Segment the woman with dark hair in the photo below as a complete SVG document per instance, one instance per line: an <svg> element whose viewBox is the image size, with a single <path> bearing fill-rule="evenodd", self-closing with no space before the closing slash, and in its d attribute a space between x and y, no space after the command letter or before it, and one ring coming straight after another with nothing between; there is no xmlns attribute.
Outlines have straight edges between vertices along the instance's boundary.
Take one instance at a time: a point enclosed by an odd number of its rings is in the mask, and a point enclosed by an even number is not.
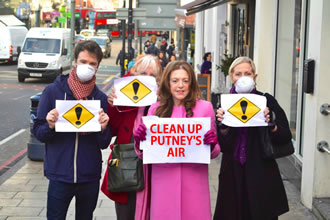
<svg viewBox="0 0 330 220"><path fill-rule="evenodd" d="M174 54L169 57L169 62L174 61L176 60L176 56Z"/></svg>
<svg viewBox="0 0 330 220"><path fill-rule="evenodd" d="M168 60L167 60L165 52L161 51L158 56L160 63L162 67L162 70L164 70L168 62Z"/></svg>
<svg viewBox="0 0 330 220"><path fill-rule="evenodd" d="M208 178L208 164L186 163L168 163L166 164L152 164L149 174L150 183L145 186L143 199L145 215L134 216L139 220L149 219L148 211L150 208L150 219L165 220L187 219L192 220L196 219L211 220L210 196ZM200 99L201 95L196 77L191 65L183 61L172 61L167 66L162 76L158 92L159 94L159 101L151 106L148 112L148 116L155 115L159 117L181 118L208 117L211 121L211 128L205 135L203 140L204 144L210 144L210 157L214 158L218 156L220 149L216 137L216 128L214 112L211 103ZM139 149L140 141L146 139L146 126L142 123L134 133L135 145L142 159L142 153ZM136 214L143 212L137 210Z"/></svg>
<svg viewBox="0 0 330 220"><path fill-rule="evenodd" d="M203 56L203 59L204 61L201 67L201 74L211 74L212 63L211 60L211 54L212 53L208 52Z"/></svg>
<svg viewBox="0 0 330 220"><path fill-rule="evenodd" d="M264 159L262 156L262 149L259 131L269 132L269 135L273 143L282 144L291 142L291 134L288 122L285 113L274 97L267 93L264 94L256 89L255 83L257 76L254 62L249 57L239 57L233 61L229 69L229 74L233 82L233 86L230 91L231 94L237 94L244 93L260 95L264 95L267 100L267 107L263 111L269 127L229 127L224 125L220 125L218 131L218 140L222 147L221 150L223 154L220 171L219 180L218 196L214 216L214 220L275 220L282 214L289 210L287 198L285 190L277 164L275 159ZM220 123L224 118L224 109L220 108L217 111L217 119Z"/></svg>

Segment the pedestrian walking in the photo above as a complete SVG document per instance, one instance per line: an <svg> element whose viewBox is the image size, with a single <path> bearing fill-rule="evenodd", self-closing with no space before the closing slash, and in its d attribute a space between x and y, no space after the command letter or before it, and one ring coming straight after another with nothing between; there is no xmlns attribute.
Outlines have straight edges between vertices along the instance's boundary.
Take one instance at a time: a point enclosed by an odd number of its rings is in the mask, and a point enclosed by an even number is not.
<svg viewBox="0 0 330 220"><path fill-rule="evenodd" d="M208 52L203 56L203 60L204 60L201 66L201 74L211 74L212 66L211 57L212 59L211 54L212 53Z"/></svg>
<svg viewBox="0 0 330 220"><path fill-rule="evenodd" d="M152 35L151 38L151 44L148 48L146 54L150 54L156 56L158 56L159 50L156 45L157 39L156 35Z"/></svg>
<svg viewBox="0 0 330 220"><path fill-rule="evenodd" d="M65 220L70 202L75 196L76 219L93 220L93 212L96 206L99 192L99 182L101 177L102 163L101 149L107 148L110 142L111 138L110 130L108 126L107 103L107 96L95 85L96 79L95 74L102 59L102 51L96 42L88 40L78 43L74 50L74 65L70 74L58 76L54 83L47 86L41 95L38 107L37 117L34 122L33 133L40 141L45 143L44 172L45 176L49 179L47 202L47 220ZM99 120L101 127L101 132L85 132L81 133L67 132L55 132L55 124L58 119L59 114L55 106L55 100L100 100L101 106Z"/></svg>
<svg viewBox="0 0 330 220"><path fill-rule="evenodd" d="M182 219L186 220L211 220L211 215L210 196L208 178L208 164L176 163L169 163L167 164L152 164L149 172L145 172L145 181L147 182L143 191L139 192L136 203L141 205L136 210L136 220L148 220L150 210L150 220L178 220ZM149 116L154 115L161 117L182 118L207 117L211 119L211 128L205 135L203 140L204 144L210 144L211 147L210 154L211 159L217 157L220 151L220 147L217 142L216 132L215 115L211 103L200 99L201 95L197 80L191 65L183 61L173 61L168 64L162 76L158 92L159 96L159 101L151 106L148 112ZM138 156L142 157L142 151L139 150L140 141L146 139L146 127L142 122L134 133L134 135Z"/></svg>
<svg viewBox="0 0 330 220"><path fill-rule="evenodd" d="M150 42L148 38L144 44L144 52L146 55L148 47L150 46Z"/></svg>
<svg viewBox="0 0 330 220"><path fill-rule="evenodd" d="M168 60L167 60L165 52L161 51L161 53L160 51L158 56L160 63L162 67L162 70L164 70L168 62Z"/></svg>
<svg viewBox="0 0 330 220"><path fill-rule="evenodd" d="M169 62L175 61L176 60L176 56L174 55L175 54L171 55L169 59L170 61Z"/></svg>
<svg viewBox="0 0 330 220"><path fill-rule="evenodd" d="M161 42L160 49L160 51L166 53L167 47L168 46L165 38L163 38Z"/></svg>
<svg viewBox="0 0 330 220"><path fill-rule="evenodd" d="M175 47L174 42L172 38L171 43L168 47L167 51L169 59L174 53L175 49Z"/></svg>
<svg viewBox="0 0 330 220"><path fill-rule="evenodd" d="M280 144L289 143L291 140L291 134L285 113L274 97L266 93L267 102L267 106L264 112L267 121L272 126L266 127L239 127L237 128L220 125L218 131L218 140L221 145L221 150L223 154L220 171L218 193L216 207L214 215L214 220L245 220L249 219L272 220L289 210L287 198L285 190L277 164L274 159L263 159L262 156L260 136L258 130L263 129L268 132L272 140ZM233 61L229 69L229 73L234 86L230 90L230 94L243 93L262 95L264 94L256 89L255 84L257 75L254 62L249 57L239 57ZM220 107L217 111L217 121L222 122L224 115L224 110Z"/></svg>
<svg viewBox="0 0 330 220"><path fill-rule="evenodd" d="M114 136L117 136L117 144L125 144L130 143L133 135L133 128L140 124L142 120L142 116L146 115L149 108L149 106L145 107L113 106L113 101L116 97L114 88L108 97L108 114L111 119L109 123L109 127ZM136 205L136 192L112 192L108 190L108 172L107 170L101 188L102 192L112 200L115 201L115 205L117 220L134 220L135 210ZM130 73L133 75L141 75L152 76L156 78L156 81L158 81L161 73L161 67L158 58L151 55L140 55L136 60L136 64L130 69L134 70ZM111 154L108 159L111 160Z"/></svg>
<svg viewBox="0 0 330 220"><path fill-rule="evenodd" d="M127 60L128 55L127 57L127 53L124 54L124 53L121 49L117 56L116 61L116 65L117 65L119 64L121 69L121 73L124 67L125 68L124 66L123 68L124 64L126 58Z"/></svg>

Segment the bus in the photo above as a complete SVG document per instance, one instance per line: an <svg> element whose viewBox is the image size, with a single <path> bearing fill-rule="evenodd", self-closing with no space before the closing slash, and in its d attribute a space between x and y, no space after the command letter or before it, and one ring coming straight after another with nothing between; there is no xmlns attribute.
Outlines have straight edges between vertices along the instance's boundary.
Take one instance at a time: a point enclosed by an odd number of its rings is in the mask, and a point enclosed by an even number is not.
<svg viewBox="0 0 330 220"><path fill-rule="evenodd" d="M96 30L104 29L108 29L111 33L112 37L120 37L120 33L121 25L120 21L116 18L116 11L114 10L92 10L88 12L89 18L89 29L94 29L96 33L98 31ZM128 36L128 28L126 23L126 36ZM142 31L142 36L145 36L145 31ZM132 34L134 34L134 25L133 27ZM139 30L138 34L139 36L141 32Z"/></svg>
<svg viewBox="0 0 330 220"><path fill-rule="evenodd" d="M89 29L92 29L96 31L100 29L107 29L111 31L113 37L115 37L119 36L119 31L118 27L119 21L120 20L116 19L116 11L114 10L92 10L88 12L89 20Z"/></svg>

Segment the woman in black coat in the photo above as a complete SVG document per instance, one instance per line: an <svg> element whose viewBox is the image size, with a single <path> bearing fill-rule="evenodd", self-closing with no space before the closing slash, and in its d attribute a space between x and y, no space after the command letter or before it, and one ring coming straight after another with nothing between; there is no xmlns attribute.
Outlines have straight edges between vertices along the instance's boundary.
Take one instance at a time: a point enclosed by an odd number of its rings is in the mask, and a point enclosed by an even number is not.
<svg viewBox="0 0 330 220"><path fill-rule="evenodd" d="M249 57L238 57L232 64L229 70L230 75L233 82L231 93L250 93L260 95L265 95L267 99L267 107L264 112L266 119L270 126L266 127L252 127L240 128L228 127L220 123L224 116L224 111L221 107L217 111L217 118L219 122L218 131L218 140L220 144L223 155L219 177L219 184L217 200L214 216L214 220L272 220L289 210L287 198L285 190L276 161L273 159L263 159L259 130L266 129L269 133L272 141L282 144L288 143L292 139L287 118L285 113L273 96L269 94L264 94L256 90L255 85L255 81L257 76L254 63Z"/></svg>

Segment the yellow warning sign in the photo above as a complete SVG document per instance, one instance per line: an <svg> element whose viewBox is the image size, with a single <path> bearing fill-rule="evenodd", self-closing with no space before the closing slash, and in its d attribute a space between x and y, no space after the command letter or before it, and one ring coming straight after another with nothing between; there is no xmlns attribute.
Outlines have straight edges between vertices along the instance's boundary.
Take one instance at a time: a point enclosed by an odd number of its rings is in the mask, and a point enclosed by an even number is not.
<svg viewBox="0 0 330 220"><path fill-rule="evenodd" d="M228 109L228 113L229 112L238 119L242 122L245 123L248 121L261 110L260 108L244 97L243 97L232 106Z"/></svg>
<svg viewBox="0 0 330 220"><path fill-rule="evenodd" d="M135 79L121 89L120 91L124 94L135 103L139 102L141 100L145 97L150 93L151 93L151 90L141 82L139 80Z"/></svg>
<svg viewBox="0 0 330 220"><path fill-rule="evenodd" d="M81 127L93 118L96 116L89 111L82 105L80 104L78 104L66 112L63 116L66 120L76 127L79 128Z"/></svg>

